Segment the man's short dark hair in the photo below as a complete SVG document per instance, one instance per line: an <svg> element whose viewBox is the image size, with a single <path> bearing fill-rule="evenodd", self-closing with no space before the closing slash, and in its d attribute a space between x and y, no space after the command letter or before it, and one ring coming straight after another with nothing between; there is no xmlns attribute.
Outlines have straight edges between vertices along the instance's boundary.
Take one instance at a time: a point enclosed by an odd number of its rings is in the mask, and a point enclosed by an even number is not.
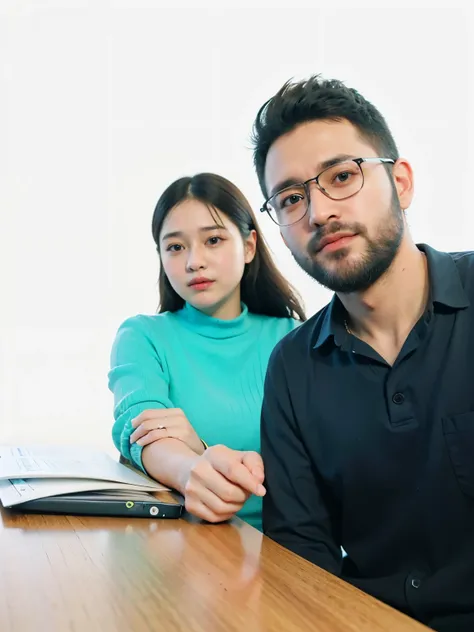
<svg viewBox="0 0 474 632"><path fill-rule="evenodd" d="M266 189L264 177L267 154L272 144L281 136L303 123L323 119L337 121L346 119L358 129L360 136L374 147L381 157L391 158L396 161L399 157L397 146L385 120L377 108L355 90L346 86L340 80L323 80L320 75L314 75L308 79L298 82L287 81L281 89L260 108L254 124L252 140L254 145L254 163L262 192L266 198L268 194Z"/></svg>

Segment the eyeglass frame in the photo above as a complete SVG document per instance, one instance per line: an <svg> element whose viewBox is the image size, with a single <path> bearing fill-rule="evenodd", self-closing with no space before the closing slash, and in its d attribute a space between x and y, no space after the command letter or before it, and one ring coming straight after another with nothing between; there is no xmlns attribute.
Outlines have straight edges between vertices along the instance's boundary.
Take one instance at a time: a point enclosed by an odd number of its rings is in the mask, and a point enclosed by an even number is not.
<svg viewBox="0 0 474 632"><path fill-rule="evenodd" d="M363 163L395 164L395 160L389 158L373 157L361 158L346 159L329 166L322 170L318 175L303 182L294 183L277 191L266 199L259 211L263 213L266 212L274 223L279 226L290 226L296 224L304 218L308 212L310 200L310 193L308 185L314 181L320 192L330 199L337 201L341 201L357 195L362 189L365 183L364 174L361 167ZM355 162L358 166L362 176L362 184L359 190L347 196L340 198L333 198L321 187L318 181L322 174L340 164L345 162ZM300 186L304 188L306 196L307 202L305 213L297 220L289 224L279 224L272 216L270 211L267 207L269 201L276 196L280 194L287 189Z"/></svg>

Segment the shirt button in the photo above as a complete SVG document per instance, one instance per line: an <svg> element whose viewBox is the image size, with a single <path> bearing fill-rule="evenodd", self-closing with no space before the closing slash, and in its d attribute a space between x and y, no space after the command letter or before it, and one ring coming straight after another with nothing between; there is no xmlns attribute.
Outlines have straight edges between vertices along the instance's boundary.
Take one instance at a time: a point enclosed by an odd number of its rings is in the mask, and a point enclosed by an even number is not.
<svg viewBox="0 0 474 632"><path fill-rule="evenodd" d="M405 399L403 393L398 392L394 394L392 398L393 403L399 405L403 403Z"/></svg>
<svg viewBox="0 0 474 632"><path fill-rule="evenodd" d="M421 585L421 580L417 578L413 578L411 581L411 584L413 588L418 589Z"/></svg>

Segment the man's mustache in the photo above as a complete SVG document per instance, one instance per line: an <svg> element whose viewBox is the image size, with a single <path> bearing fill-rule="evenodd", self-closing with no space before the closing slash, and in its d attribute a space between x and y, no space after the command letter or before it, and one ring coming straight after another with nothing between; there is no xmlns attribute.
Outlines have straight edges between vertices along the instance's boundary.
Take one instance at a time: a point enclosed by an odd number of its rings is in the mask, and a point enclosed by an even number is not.
<svg viewBox="0 0 474 632"><path fill-rule="evenodd" d="M308 243L307 251L311 255L317 254L321 249L321 243L323 239L336 233L343 232L350 232L356 234L365 234L365 228L359 224L344 224L340 222L333 222L329 225L316 230Z"/></svg>

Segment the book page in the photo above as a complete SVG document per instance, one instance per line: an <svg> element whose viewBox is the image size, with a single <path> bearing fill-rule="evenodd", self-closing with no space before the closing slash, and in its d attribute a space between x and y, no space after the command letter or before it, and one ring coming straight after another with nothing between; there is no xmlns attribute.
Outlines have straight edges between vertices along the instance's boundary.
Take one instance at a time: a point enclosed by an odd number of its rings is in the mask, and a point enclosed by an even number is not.
<svg viewBox="0 0 474 632"><path fill-rule="evenodd" d="M0 480L0 501L4 507L12 507L21 503L37 499L59 495L79 492L100 491L116 492L120 493L142 491L151 492L149 486L131 486L127 484L116 483L112 483L104 481L73 479L59 479L31 478L29 479L6 479Z"/></svg>
<svg viewBox="0 0 474 632"><path fill-rule="evenodd" d="M0 447L0 479L61 478L93 479L146 487L153 491L158 491L166 489L151 478L116 461L106 453L96 450L82 447L66 446L40 446L18 447Z"/></svg>

